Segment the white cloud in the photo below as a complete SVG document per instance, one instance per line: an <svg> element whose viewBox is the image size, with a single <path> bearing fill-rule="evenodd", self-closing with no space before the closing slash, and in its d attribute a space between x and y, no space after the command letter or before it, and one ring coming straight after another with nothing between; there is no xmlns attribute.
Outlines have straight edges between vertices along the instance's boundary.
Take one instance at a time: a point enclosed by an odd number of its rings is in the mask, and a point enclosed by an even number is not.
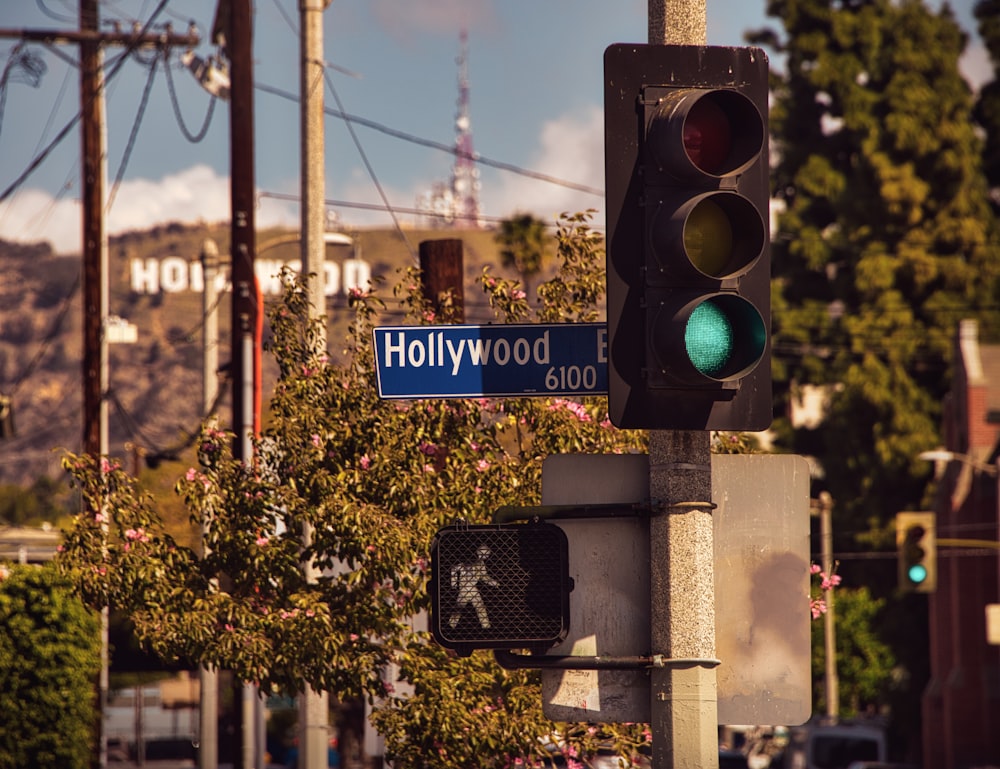
<svg viewBox="0 0 1000 769"><path fill-rule="evenodd" d="M529 170L561 180L602 190L604 186L604 139L603 110L598 106L591 106L582 112L563 116L544 123L539 139L540 146L529 162ZM589 209L603 210L605 200L600 196L525 176L504 173L495 187L484 184L482 195L485 211L492 215L507 216L520 211L531 212L544 219L553 219L562 212L572 213ZM601 224L597 217L594 224Z"/></svg>
<svg viewBox="0 0 1000 769"><path fill-rule="evenodd" d="M123 182L117 190L107 220L108 234L114 235L133 230L142 230L170 222L223 222L231 219L230 182L228 176L222 176L206 165L197 165L158 180L136 179ZM81 248L82 226L80 205L77 199L54 199L49 193L29 188L15 195L0 210L0 238L17 242L49 241L57 253L79 253ZM258 228L274 226L298 226L298 202L263 198L255 214Z"/></svg>
<svg viewBox="0 0 1000 769"><path fill-rule="evenodd" d="M410 0L402 3L397 0L374 0L373 11L379 22L390 35L400 42L413 41L418 32L457 33L460 28L474 26L488 29L496 25L497 21L491 0Z"/></svg>

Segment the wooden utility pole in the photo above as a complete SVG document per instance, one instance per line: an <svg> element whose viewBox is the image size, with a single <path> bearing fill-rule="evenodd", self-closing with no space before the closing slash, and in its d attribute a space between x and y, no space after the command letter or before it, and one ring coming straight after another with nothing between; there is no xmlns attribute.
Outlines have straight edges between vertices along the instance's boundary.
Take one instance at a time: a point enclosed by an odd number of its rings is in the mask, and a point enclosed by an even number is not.
<svg viewBox="0 0 1000 769"><path fill-rule="evenodd" d="M464 307L463 242L459 239L440 239L424 241L419 244L419 256L422 279L422 292L431 305L437 316L441 316L445 308L450 310L450 317L453 322L464 322ZM450 296L452 304L451 308L446 308L441 304L444 296Z"/></svg>
<svg viewBox="0 0 1000 769"><path fill-rule="evenodd" d="M707 659L715 658L714 563L710 431L652 431L650 435L650 495L654 510L650 520L650 590L651 652L668 658ZM695 662L688 666L651 669L651 699L652 769L718 769L718 706L715 668ZM706 45L706 0L648 0L649 44Z"/></svg>
<svg viewBox="0 0 1000 769"><path fill-rule="evenodd" d="M234 457L249 467L253 462L253 438L258 429L259 407L261 313L259 288L254 271L256 245L255 226L254 124L251 0L231 0L227 3L228 17L227 51L230 64L230 107L231 253L232 414L234 437ZM257 688L247 683L238 683L234 688L234 705L238 727L235 731L234 762L236 769L254 769L263 753L263 734L258 734L262 719Z"/></svg>
<svg viewBox="0 0 1000 769"><path fill-rule="evenodd" d="M148 34L152 19L141 31L128 33L100 33L98 0L79 0L79 29L74 31L0 28L0 37L50 43L75 43L80 45L80 95L81 151L83 357L82 366L82 452L97 459L108 454L108 415L106 397L109 379L107 344L104 328L108 313L108 248L104 209L106 172L104 85L102 45L111 43L128 45L132 48L153 46L198 45L198 35ZM108 689L108 618L106 609L102 614L102 636L101 667L97 684L99 713L96 728L98 748L93 764L101 769L107 765L107 739L103 716L106 708Z"/></svg>

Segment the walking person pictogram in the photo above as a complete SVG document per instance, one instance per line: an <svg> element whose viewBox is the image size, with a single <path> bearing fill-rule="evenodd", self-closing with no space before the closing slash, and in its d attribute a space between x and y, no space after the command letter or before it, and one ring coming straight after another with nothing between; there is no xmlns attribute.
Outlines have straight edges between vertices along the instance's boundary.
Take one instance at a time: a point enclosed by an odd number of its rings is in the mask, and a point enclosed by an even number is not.
<svg viewBox="0 0 1000 769"><path fill-rule="evenodd" d="M499 587L498 583L489 576L486 566L486 560L491 556L491 549L483 543L477 550L477 560L471 563L459 564L453 567L450 574L451 588L457 589L456 608L449 620L449 624L453 629L457 627L460 621L462 612L466 606L472 606L476 613L480 625L484 630L491 627L488 615L479 590L480 584L490 587Z"/></svg>

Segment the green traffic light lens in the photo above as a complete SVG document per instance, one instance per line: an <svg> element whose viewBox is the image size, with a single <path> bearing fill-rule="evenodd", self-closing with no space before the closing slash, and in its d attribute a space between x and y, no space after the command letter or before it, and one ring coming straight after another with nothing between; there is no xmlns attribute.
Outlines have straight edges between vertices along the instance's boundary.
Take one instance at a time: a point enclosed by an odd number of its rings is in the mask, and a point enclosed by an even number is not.
<svg viewBox="0 0 1000 769"><path fill-rule="evenodd" d="M698 372L714 378L724 371L733 354L734 348L734 337L732 323L727 314L714 302L706 301L694 309L688 320L684 336L685 347L690 361Z"/></svg>
<svg viewBox="0 0 1000 769"><path fill-rule="evenodd" d="M922 564L914 564L909 567L907 571L908 579L915 584L921 584L927 579L928 575L927 568Z"/></svg>

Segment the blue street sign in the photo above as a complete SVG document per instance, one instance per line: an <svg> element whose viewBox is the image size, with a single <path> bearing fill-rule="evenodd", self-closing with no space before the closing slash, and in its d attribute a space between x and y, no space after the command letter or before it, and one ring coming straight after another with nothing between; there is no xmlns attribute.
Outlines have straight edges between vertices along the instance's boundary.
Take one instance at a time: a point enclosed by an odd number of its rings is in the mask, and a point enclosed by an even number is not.
<svg viewBox="0 0 1000 769"><path fill-rule="evenodd" d="M607 328L604 323L586 324L543 324L408 326L376 327L373 332L379 394L383 399L406 398L518 397L527 396L593 395L607 394Z"/></svg>

